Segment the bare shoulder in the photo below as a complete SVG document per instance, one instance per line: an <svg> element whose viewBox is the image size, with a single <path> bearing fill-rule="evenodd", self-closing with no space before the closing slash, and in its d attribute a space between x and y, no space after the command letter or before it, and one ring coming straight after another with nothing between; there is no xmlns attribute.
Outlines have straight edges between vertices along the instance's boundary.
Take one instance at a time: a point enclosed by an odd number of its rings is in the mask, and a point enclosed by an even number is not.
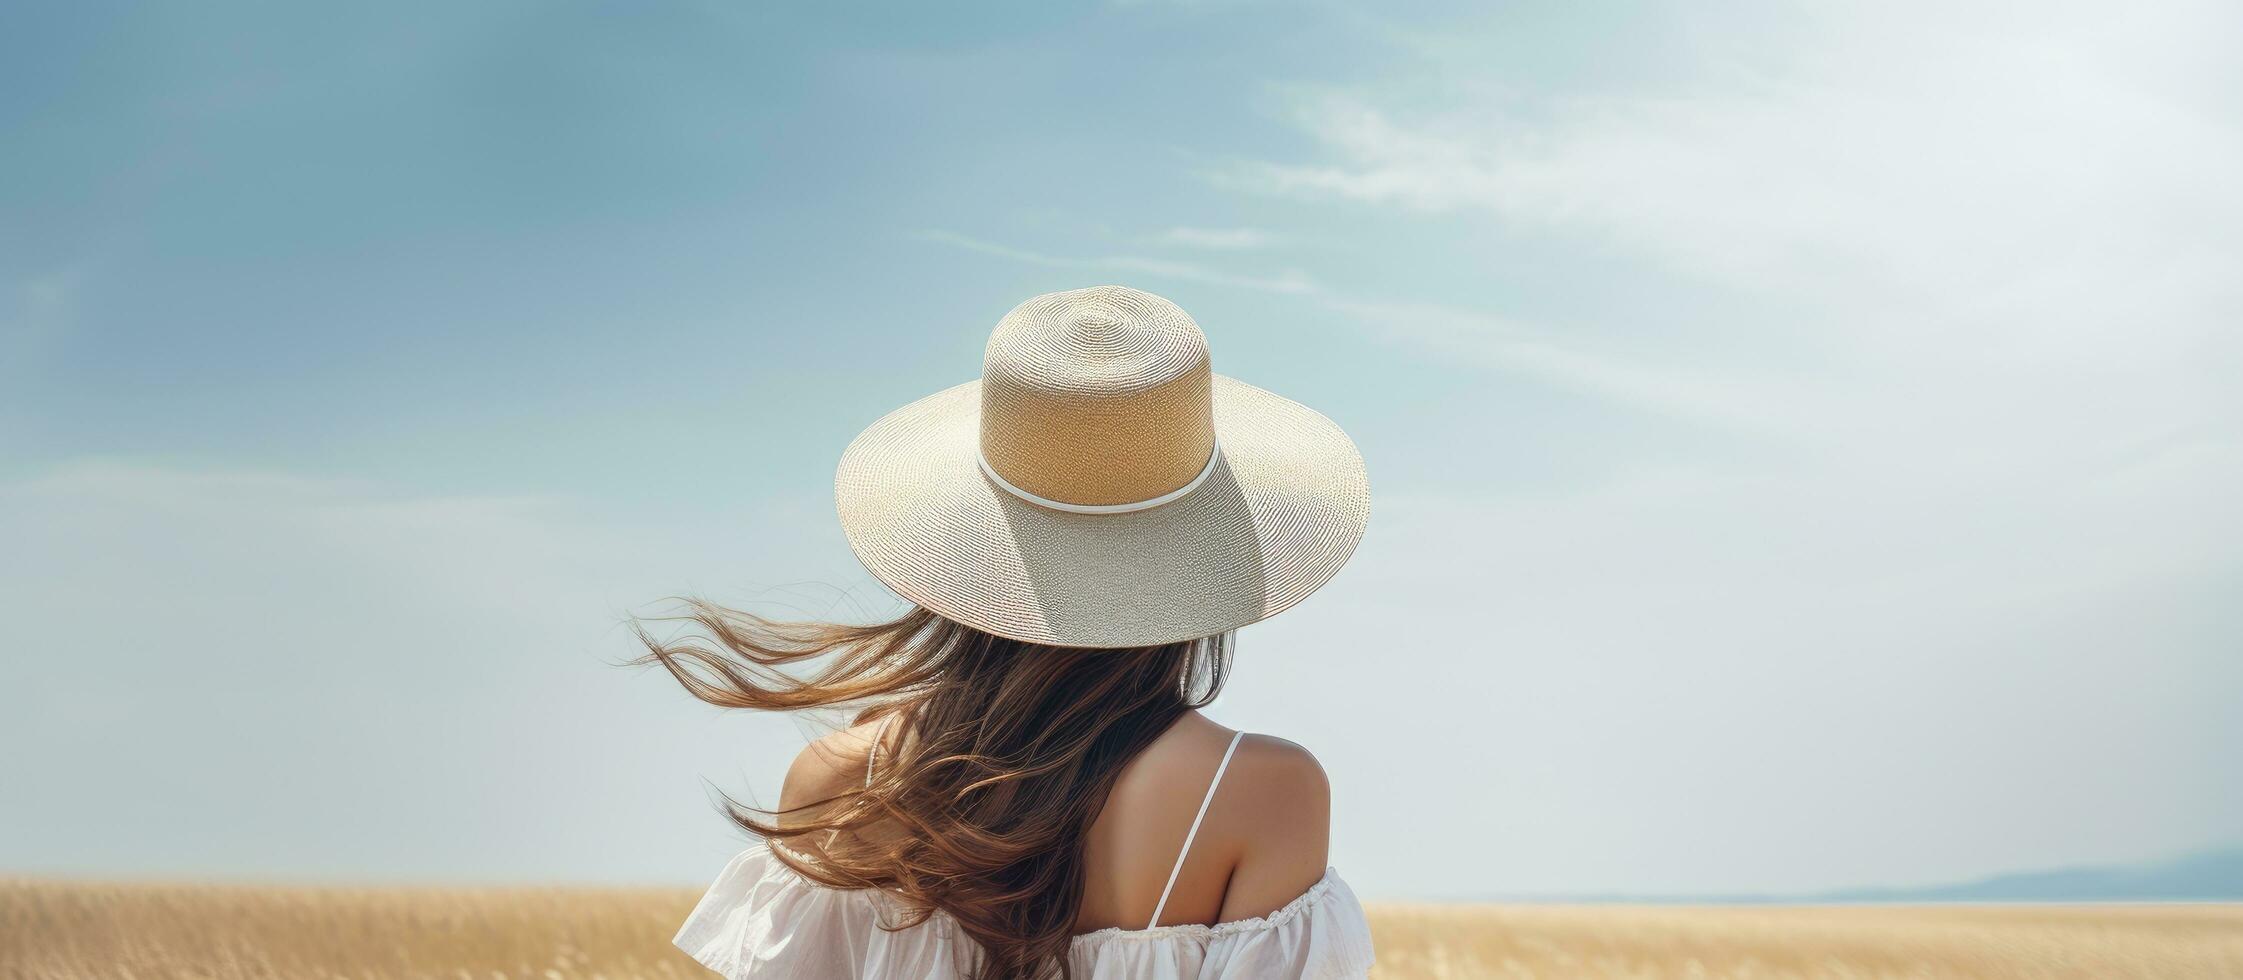
<svg viewBox="0 0 2243 980"><path fill-rule="evenodd" d="M1295 742L1269 735L1249 734L1242 738L1220 789L1221 832L1235 847L1236 863L1223 898L1221 919L1225 921L1262 916L1278 910L1306 892L1324 877L1329 854L1331 794L1328 776L1313 752Z"/></svg>
<svg viewBox="0 0 2243 980"><path fill-rule="evenodd" d="M1240 809L1251 815L1294 821L1313 819L1317 823L1328 823L1330 788L1327 774L1314 754L1300 744L1271 735L1247 734L1240 741L1225 779L1226 789L1241 789Z"/></svg>
<svg viewBox="0 0 2243 980"><path fill-rule="evenodd" d="M1085 853L1090 876L1079 926L1138 928L1158 906L1162 924L1227 921L1268 914L1300 896L1323 876L1329 833L1330 792L1323 768L1307 748L1281 737L1239 733L1193 710L1178 718L1122 769L1089 833ZM1207 791L1220 766L1222 774L1211 797ZM1226 765L1223 754L1238 740Z"/></svg>
<svg viewBox="0 0 2243 980"><path fill-rule="evenodd" d="M798 754L789 767L782 789L779 806L782 824L790 822L786 813L828 801L863 785L872 748L881 726L875 722L835 731L811 742Z"/></svg>

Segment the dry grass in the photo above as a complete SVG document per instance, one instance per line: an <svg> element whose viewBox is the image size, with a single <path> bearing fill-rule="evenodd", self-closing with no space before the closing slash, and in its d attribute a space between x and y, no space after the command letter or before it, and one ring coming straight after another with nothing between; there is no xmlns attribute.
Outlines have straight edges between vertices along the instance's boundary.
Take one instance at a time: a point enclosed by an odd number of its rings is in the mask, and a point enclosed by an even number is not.
<svg viewBox="0 0 2243 980"><path fill-rule="evenodd" d="M1911 978L2243 978L2243 905L2122 906L1681 907L1483 906L1385 906L1372 912L1381 977L1538 978L1552 977Z"/></svg>
<svg viewBox="0 0 2243 980"><path fill-rule="evenodd" d="M666 943L695 896L690 891L555 889L317 889L0 882L0 978L214 978L568 980L705 976ZM1372 910L1382 978L1488 977L2243 978L2243 905L2104 907L1661 908L1524 906L1386 906Z"/></svg>

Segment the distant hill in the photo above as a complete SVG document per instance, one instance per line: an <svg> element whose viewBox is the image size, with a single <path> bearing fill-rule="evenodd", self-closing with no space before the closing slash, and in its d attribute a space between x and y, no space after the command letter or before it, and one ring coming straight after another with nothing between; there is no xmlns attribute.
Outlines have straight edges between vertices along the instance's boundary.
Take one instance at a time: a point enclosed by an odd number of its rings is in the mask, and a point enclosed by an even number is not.
<svg viewBox="0 0 2243 980"><path fill-rule="evenodd" d="M1491 900L1509 902L1554 902L1596 904L1637 903L1665 905L1947 903L2134 902L2243 902L2243 846L2196 853L2161 862L2134 866L2086 866L2001 874L1963 882L1914 886L1853 888L1802 894L1577 895L1573 896L1527 895L1490 896Z"/></svg>
<svg viewBox="0 0 2243 980"><path fill-rule="evenodd" d="M1804 901L1851 902L2087 902L2116 901L2243 901L2243 847L2194 854L2154 864L2130 867L2080 867L2002 874L1966 882L1932 886L1847 889L1804 897Z"/></svg>

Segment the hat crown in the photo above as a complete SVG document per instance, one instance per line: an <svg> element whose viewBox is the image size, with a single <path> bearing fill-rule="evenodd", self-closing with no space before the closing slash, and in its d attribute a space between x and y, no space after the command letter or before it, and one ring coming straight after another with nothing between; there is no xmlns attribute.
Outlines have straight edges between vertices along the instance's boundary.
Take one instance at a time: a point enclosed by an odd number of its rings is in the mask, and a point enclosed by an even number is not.
<svg viewBox="0 0 2243 980"><path fill-rule="evenodd" d="M1118 285L1038 295L1014 308L997 325L986 348L982 386L980 448L987 465L1007 483L1036 496L1072 505L1109 506L1149 501L1185 487L1206 469L1215 447L1209 357L1205 338L1196 323L1174 303L1152 294Z"/></svg>

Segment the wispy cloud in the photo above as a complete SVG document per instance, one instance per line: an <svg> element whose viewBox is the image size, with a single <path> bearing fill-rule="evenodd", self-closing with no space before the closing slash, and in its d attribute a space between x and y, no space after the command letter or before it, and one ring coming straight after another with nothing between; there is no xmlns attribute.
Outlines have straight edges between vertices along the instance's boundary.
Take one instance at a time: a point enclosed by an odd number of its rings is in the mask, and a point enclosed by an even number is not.
<svg viewBox="0 0 2243 980"><path fill-rule="evenodd" d="M1251 228L1211 228L1173 227L1158 236L1157 241L1170 245L1213 250L1251 250L1271 247L1280 241L1277 237L1263 230Z"/></svg>
<svg viewBox="0 0 2243 980"><path fill-rule="evenodd" d="M1833 277L1936 297L2030 280L2062 307L2077 296L2068 277L2045 277L2053 265L2107 284L2113 258L2126 273L2200 264L2206 253L2235 254L2243 239L2243 135L2234 124L2236 100L2208 101L2184 82L2197 65L2215 64L2227 14L2209 8L2148 11L2115 36L2106 16L2053 14L2032 30L2018 28L2014 16L1962 17L1932 38L1909 16L1834 16L1780 39L1750 38L1757 48L1707 52L1731 65L1669 88L1564 95L1493 110L1483 94L1492 84L1459 67L1450 100L1377 88L1327 90L1300 99L1296 118L1328 153L1309 161L1242 160L1209 173L1220 184L1259 193L1356 201L1427 212L1482 211L1522 229L1602 236L1688 270L1757 291L1828 287Z"/></svg>
<svg viewBox="0 0 2243 980"><path fill-rule="evenodd" d="M1702 23L1674 71L1653 83L1509 89L1466 30L1419 54L1408 81L1320 88L1292 106L1317 150L1294 158L1239 159L1205 174L1224 188L1438 234L1455 225L1550 249L1549 267L1614 285L1606 316L1633 319L1625 330L1563 336L1518 319L1418 302L1364 304L1324 294L1388 336L1669 412L1777 434L1782 445L1732 455L1694 444L1615 455L1592 482L1549 494L1457 482L1421 498L1391 495L1353 573L1361 624L1412 622L1427 649L1506 649L1503 688L1530 690L1484 720L1382 719L1443 729L1433 736L1522 745L1600 701L1638 732L1623 752L1636 784L1689 795L1717 782L1735 806L1716 822L1683 815L1648 835L1626 820L1599 829L1623 843L1608 873L1672 857L1674 839L1719 839L1742 814L1816 801L1757 831L1750 851L1822 862L1853 879L2094 855L2231 837L2240 785L2203 745L2235 742L2238 687L2228 598L2242 553L2243 409L2235 394L2243 305L2243 91L2227 83L2239 19L2228 6L2148 5L2117 21L2092 8L1979 9L1944 4L1931 31L1921 11L1875 7L1797 18ZM1895 847L1830 858L1827 840L1879 834L1894 798L1948 800ZM1518 800L1586 798L1571 773L1496 749ZM1503 815L1505 839L1572 833L1603 806L1528 803ZM1501 635L1443 614L1461 607L1501 610ZM1533 426L1551 438L1582 430L1554 411ZM1538 857L1507 852L1506 875L1531 876ZM1481 292L1468 257L1451 293ZM2086 787L2109 806L2067 807ZM1694 874L1727 875L1727 853ZM1752 757L1751 772L1706 760Z"/></svg>
<svg viewBox="0 0 2243 980"><path fill-rule="evenodd" d="M1791 424L1922 453L1965 452L1963 442L2060 453L2181 428L2243 438L2206 363L2236 350L2230 336L2243 307L2231 270L2243 263L2243 109L2233 90L2199 83L2222 62L2231 12L2183 5L2143 11L2120 28L2095 11L2058 10L2021 27L2012 13L1957 9L1940 32L1924 32L1914 16L1869 9L1774 26L1706 23L1702 56L1704 70L1657 84L1491 101L1485 65L1440 48L1447 86L1325 88L1297 99L1297 120L1325 151L1307 160L1236 160L1206 175L1241 192L1373 206L1408 214L1484 215L1511 234L1548 237L1587 255L1618 253L1772 313L1725 323L1719 337L1675 314L1700 297L1644 285L1644 314L1663 326L1641 358L1652 365L1704 364L1702 349L1726 350L1737 377L1701 392L1723 411L1779 411ZM1520 353L1505 317L1435 319L1434 343ZM1668 404L1696 399L1657 380ZM2083 389L2122 395L2088 404Z"/></svg>
<svg viewBox="0 0 2243 980"><path fill-rule="evenodd" d="M1455 362L1478 365L1496 371L1540 378L1563 388L1665 415L1726 428L1768 435L1794 434L1796 399L1807 396L1778 379L1750 377L1747 365L1686 364L1625 351L1596 349L1577 339L1561 340L1557 331L1513 318L1432 304L1376 303L1329 297L1325 305L1350 316L1379 338L1414 347Z"/></svg>
<svg viewBox="0 0 2243 980"><path fill-rule="evenodd" d="M1137 273L1182 280L1296 295L1359 324L1367 333L1431 356L1478 364L1493 370L1538 377L1574 391L1693 421L1769 433L1781 431L1785 414L1778 406L1752 400L1749 387L1724 384L1716 378L1618 352L1593 350L1548 327L1491 313L1431 304L1372 302L1335 292L1302 274L1273 279L1228 274L1194 264L1127 256L1080 258L1045 254L940 231L920 232L921 239L1048 267Z"/></svg>
<svg viewBox="0 0 2243 980"><path fill-rule="evenodd" d="M1199 264L1131 255L1080 257L1059 256L1002 245L944 230L925 230L914 234L920 239L1049 267L1138 274L1170 279L1290 294L1303 294L1317 291L1318 284L1304 273L1292 269L1270 276L1233 274Z"/></svg>

